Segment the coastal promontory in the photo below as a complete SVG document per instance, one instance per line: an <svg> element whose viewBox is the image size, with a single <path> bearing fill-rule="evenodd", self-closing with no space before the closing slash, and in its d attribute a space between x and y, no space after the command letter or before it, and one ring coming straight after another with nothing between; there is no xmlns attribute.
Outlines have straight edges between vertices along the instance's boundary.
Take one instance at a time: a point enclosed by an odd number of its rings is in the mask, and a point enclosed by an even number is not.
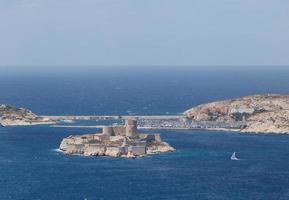
<svg viewBox="0 0 289 200"><path fill-rule="evenodd" d="M240 128L241 133L242 132L269 133L280 133L289 134L289 95L267 94L265 95L256 95L233 99L203 104L188 110L184 112L185 116L189 119L195 122L203 122L232 123L241 122L244 124Z"/></svg>
<svg viewBox="0 0 289 200"><path fill-rule="evenodd" d="M35 114L31 111L27 109L23 108L18 108L16 107L3 104L0 104L0 126L24 126L31 125L48 124L52 124L56 122L48 118L40 117Z"/></svg>

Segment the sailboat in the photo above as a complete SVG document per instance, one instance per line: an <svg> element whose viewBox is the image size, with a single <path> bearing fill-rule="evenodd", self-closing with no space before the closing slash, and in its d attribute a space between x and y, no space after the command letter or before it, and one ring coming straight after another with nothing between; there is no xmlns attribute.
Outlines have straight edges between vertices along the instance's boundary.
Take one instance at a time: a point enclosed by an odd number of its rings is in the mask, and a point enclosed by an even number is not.
<svg viewBox="0 0 289 200"><path fill-rule="evenodd" d="M233 152L233 153L230 159L233 160L239 160L236 156L236 152Z"/></svg>

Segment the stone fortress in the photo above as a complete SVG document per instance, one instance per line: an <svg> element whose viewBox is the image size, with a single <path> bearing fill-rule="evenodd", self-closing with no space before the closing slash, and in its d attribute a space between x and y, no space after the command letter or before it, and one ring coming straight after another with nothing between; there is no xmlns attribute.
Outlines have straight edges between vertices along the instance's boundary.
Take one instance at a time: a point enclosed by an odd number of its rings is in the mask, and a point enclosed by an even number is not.
<svg viewBox="0 0 289 200"><path fill-rule="evenodd" d="M147 154L153 154L174 151L175 149L165 142L161 140L160 134L144 134L138 133L137 125L137 121L131 118L125 120L125 125L104 126L102 132L97 134L74 135L63 139L60 146L60 150L66 154L75 154L87 156L102 156L121 157L134 158L139 156L143 156Z"/></svg>

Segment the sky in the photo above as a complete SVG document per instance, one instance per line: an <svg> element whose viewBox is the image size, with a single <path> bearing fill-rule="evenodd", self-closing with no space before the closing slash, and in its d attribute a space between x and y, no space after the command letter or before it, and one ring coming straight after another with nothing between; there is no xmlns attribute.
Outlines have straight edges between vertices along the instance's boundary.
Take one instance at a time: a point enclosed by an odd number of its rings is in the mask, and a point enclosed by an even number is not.
<svg viewBox="0 0 289 200"><path fill-rule="evenodd" d="M284 0L0 0L0 66L4 67L23 66L83 66L87 65L102 66L201 66L246 66L259 65L275 66L280 65L289 66L289 0Z"/></svg>

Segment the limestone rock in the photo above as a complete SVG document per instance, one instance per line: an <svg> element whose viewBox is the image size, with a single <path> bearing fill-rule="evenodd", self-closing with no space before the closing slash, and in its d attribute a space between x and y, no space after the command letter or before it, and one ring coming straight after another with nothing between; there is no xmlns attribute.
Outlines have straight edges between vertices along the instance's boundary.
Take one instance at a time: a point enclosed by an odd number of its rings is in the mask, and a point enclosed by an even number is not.
<svg viewBox="0 0 289 200"><path fill-rule="evenodd" d="M55 123L55 122L47 118L40 117L36 115L31 111L27 109L21 108L17 108L15 107L2 104L0 106L0 125L5 126L25 126L43 124L51 124Z"/></svg>
<svg viewBox="0 0 289 200"><path fill-rule="evenodd" d="M241 121L247 124L240 130L243 132L270 133L285 133L289 134L289 95L283 95L270 94L266 95L257 95L234 99L216 102L200 105L194 108L187 110L184 114L190 119L197 121L233 122Z"/></svg>
<svg viewBox="0 0 289 200"><path fill-rule="evenodd" d="M167 143L166 142L162 142L154 141L156 142L151 142L148 144L147 153L148 154L154 154L159 153L170 152L175 151L175 149Z"/></svg>
<svg viewBox="0 0 289 200"><path fill-rule="evenodd" d="M99 134L72 135L68 137L63 139L61 143L59 148L63 153L68 154L75 154L87 156L102 156L119 157L134 158L143 156L147 154L152 154L170 152L176 150L165 142L161 140L160 134L138 134L136 127L136 122L129 121L129 129L119 127L115 128L104 128L103 133ZM128 131L128 134L125 132Z"/></svg>

